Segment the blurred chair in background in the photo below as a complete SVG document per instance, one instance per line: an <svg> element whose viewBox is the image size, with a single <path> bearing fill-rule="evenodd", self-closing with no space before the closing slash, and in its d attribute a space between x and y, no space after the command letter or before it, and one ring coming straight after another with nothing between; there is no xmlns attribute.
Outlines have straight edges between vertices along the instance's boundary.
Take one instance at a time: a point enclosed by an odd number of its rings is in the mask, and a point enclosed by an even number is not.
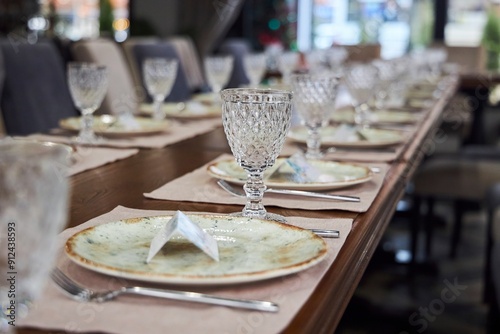
<svg viewBox="0 0 500 334"><path fill-rule="evenodd" d="M160 39L156 37L131 37L121 44L131 73L134 85L137 89L141 89L141 91L138 95L139 98L142 98L141 102L148 100L148 96L147 91L143 91L143 86L142 81L141 72L137 66L136 63L135 57L133 53L133 46L141 44L139 45L145 44L149 45L159 43Z"/></svg>
<svg viewBox="0 0 500 334"><path fill-rule="evenodd" d="M4 59L5 76L4 87L1 98L1 109L4 119L7 135L26 135L38 132L45 132L57 127L60 119L79 115L73 103L66 80L66 71L63 60L59 52L53 43L47 42L40 42L36 44L12 44L3 39L0 43L0 49Z"/></svg>
<svg viewBox="0 0 500 334"><path fill-rule="evenodd" d="M346 62L369 62L376 59L379 59L381 55L381 44L359 44L357 45L342 45L342 47L346 49L348 53Z"/></svg>
<svg viewBox="0 0 500 334"><path fill-rule="evenodd" d="M123 114L133 114L137 112L140 101L142 101L142 91L141 87L136 87L128 64L122 49L117 43L112 40L103 38L94 40L84 40L74 43L72 47L72 53L75 61L88 62L96 63L100 65L105 65L108 69L109 84L107 93L102 105L97 112L103 114L112 114L116 115Z"/></svg>
<svg viewBox="0 0 500 334"><path fill-rule="evenodd" d="M146 44L137 43L131 47L132 54L135 61L134 64L136 70L140 74L142 80L143 71L142 67L145 60L149 58L170 58L177 59L180 64L180 59L174 46L169 42L165 41L161 41L153 44L150 43ZM188 100L192 94L183 67L179 65L176 77L170 93L165 100L171 102L180 102ZM145 92L147 91L143 80L141 81ZM151 97L148 96L147 101L152 101Z"/></svg>
<svg viewBox="0 0 500 334"><path fill-rule="evenodd" d="M180 64L186 76L187 81L191 91L195 93L208 91L208 87L203 74L202 61L192 39L187 36L172 36L167 39L174 47L176 50L180 60Z"/></svg>
<svg viewBox="0 0 500 334"><path fill-rule="evenodd" d="M239 38L232 38L224 41L219 48L218 51L219 54L232 55L234 60L232 72L228 84L225 86L228 88L237 88L250 83L250 81L247 76L244 66L243 61L244 56L252 52L252 48L250 44L247 40Z"/></svg>
<svg viewBox="0 0 500 334"><path fill-rule="evenodd" d="M485 276L484 299L490 305L488 320L488 329L487 333L498 333L500 330L500 310L499 306L500 302L500 183L496 183L490 187L485 199L488 214L487 237L487 253L485 269Z"/></svg>

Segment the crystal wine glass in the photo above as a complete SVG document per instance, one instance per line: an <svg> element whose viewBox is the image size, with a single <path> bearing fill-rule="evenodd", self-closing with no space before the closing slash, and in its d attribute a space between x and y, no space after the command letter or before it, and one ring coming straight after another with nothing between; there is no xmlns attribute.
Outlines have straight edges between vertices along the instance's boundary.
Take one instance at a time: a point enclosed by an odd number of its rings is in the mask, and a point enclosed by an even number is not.
<svg viewBox="0 0 500 334"><path fill-rule="evenodd" d="M216 100L219 100L219 94L222 89L226 86L230 78L233 69L234 59L231 55L225 55L223 56L212 56L206 57L204 62L206 75L209 84L212 90L212 92L216 94Z"/></svg>
<svg viewBox="0 0 500 334"><path fill-rule="evenodd" d="M328 124L330 115L334 109L335 100L339 81L338 77L333 73L329 72L324 74L297 74L291 76L291 83L294 94L294 106L301 118L303 124L307 127L308 131L306 159L321 159L323 155L320 151L321 141L320 129Z"/></svg>
<svg viewBox="0 0 500 334"><path fill-rule="evenodd" d="M178 59L160 58L146 58L143 63L143 79L147 90L154 102L154 107L153 120L162 120L165 118L165 114L162 109L163 102L170 93L174 84L177 75L178 67Z"/></svg>
<svg viewBox="0 0 500 334"><path fill-rule="evenodd" d="M343 78L350 95L352 104L355 110L354 115L354 121L357 126L364 128L369 127L371 122L371 115L372 113L368 104L369 100L374 96L374 91L378 78L378 69L373 64L365 63L360 63L350 66L345 72Z"/></svg>
<svg viewBox="0 0 500 334"><path fill-rule="evenodd" d="M68 64L68 82L70 91L74 104L80 111L82 115L81 128L76 140L77 142L88 143L94 143L100 140L95 134L93 128L93 114L101 104L105 96L108 85L108 72L107 67L91 63L79 63L73 62Z"/></svg>
<svg viewBox="0 0 500 334"><path fill-rule="evenodd" d="M0 267L1 271L0 288L0 304L2 308L0 315L0 333L15 333L15 326L28 311L31 303L39 297L53 264L57 248L56 236L66 224L69 198L69 184L66 174L71 150L63 145L47 145L43 143L5 139L0 141Z"/></svg>
<svg viewBox="0 0 500 334"><path fill-rule="evenodd" d="M282 82L285 84L289 84L290 76L299 64L299 53L294 51L287 51L280 54L279 59L278 66L280 71L282 75Z"/></svg>
<svg viewBox="0 0 500 334"><path fill-rule="evenodd" d="M233 154L237 162L247 173L247 180L244 189L246 193L247 202L243 210L239 215L251 217L281 221L286 221L283 216L268 213L262 204L262 200L266 187L263 181L263 172L274 164L282 148L290 125L292 92L267 89L236 88L223 90L221 94L222 100L222 117L224 130Z"/></svg>
<svg viewBox="0 0 500 334"><path fill-rule="evenodd" d="M263 53L255 53L253 54L248 54L243 57L243 63L245 71L250 81L250 87L257 87L261 82L266 70L267 62L267 56Z"/></svg>

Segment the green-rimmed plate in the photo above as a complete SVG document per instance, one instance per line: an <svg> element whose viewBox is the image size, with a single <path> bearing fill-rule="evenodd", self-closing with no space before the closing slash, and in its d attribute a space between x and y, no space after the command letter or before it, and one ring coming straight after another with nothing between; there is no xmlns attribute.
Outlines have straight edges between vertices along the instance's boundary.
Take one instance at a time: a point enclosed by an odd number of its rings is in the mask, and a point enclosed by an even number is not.
<svg viewBox="0 0 500 334"><path fill-rule="evenodd" d="M94 116L93 127L95 133L105 136L123 136L146 135L160 133L168 130L170 126L170 122L167 120L162 120L160 121L145 117L135 117L130 121L134 123L127 126L120 121L119 121L117 117L109 115L101 115L99 116ZM81 117L74 117L60 120L59 124L62 129L74 131L79 131L81 127Z"/></svg>
<svg viewBox="0 0 500 334"><path fill-rule="evenodd" d="M392 130L372 128L354 130L354 128L344 132L339 126L328 126L320 129L321 139L321 144L336 147L340 147L373 148L384 147L402 143L406 138L403 131ZM296 127L289 130L288 137L297 142L303 143L307 143L307 128L303 127Z"/></svg>
<svg viewBox="0 0 500 334"><path fill-rule="evenodd" d="M83 230L70 237L66 243L66 252L72 261L83 267L104 274L125 278L159 283L209 285L230 284L257 281L287 275L301 271L318 263L326 256L327 246L323 240L310 231L289 225L255 218L209 215L187 215L191 220L196 223L214 238L217 242L219 253L219 262L215 261L181 236L171 239L148 264L146 260L151 240L172 217L168 216L160 216L129 219L107 223Z"/></svg>
<svg viewBox="0 0 500 334"><path fill-rule="evenodd" d="M264 181L266 185L271 188L306 190L331 190L360 184L369 181L372 177L372 173L368 167L356 164L318 160L308 160L308 163L319 172L318 180L308 182L299 182L296 174L291 167L287 165L284 158L278 158L274 166L264 172ZM232 183L242 185L246 182L247 176L246 172L238 165L234 159L227 159L212 163L207 166L207 171L209 175L215 178L225 180Z"/></svg>

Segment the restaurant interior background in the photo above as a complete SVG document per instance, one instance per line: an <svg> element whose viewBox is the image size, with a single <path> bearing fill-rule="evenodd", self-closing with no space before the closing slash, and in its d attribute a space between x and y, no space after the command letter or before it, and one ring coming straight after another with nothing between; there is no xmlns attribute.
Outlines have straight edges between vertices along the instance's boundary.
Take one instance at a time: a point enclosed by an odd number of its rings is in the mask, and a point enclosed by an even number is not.
<svg viewBox="0 0 500 334"><path fill-rule="evenodd" d="M487 0L255 0L240 1L223 0L0 0L0 32L13 42L35 43L38 38L53 37L70 41L102 37L113 38L119 43L138 36L160 36L189 35L200 49L200 54L216 52L219 44L226 38L243 38L249 41L255 50L262 50L271 45L280 44L286 49L303 51L327 48L333 45L354 45L366 43L377 43L381 45L381 57L387 59L401 56L408 52L433 45L476 47L483 44L491 2ZM452 260L447 255L453 208L445 201L436 204L434 220L437 227L432 258L425 261L415 270L409 271L409 242L407 218L412 204L410 186L407 197L401 201L399 208L352 301L347 310L338 332L343 333L395 333L406 326L412 313L422 307L427 307L445 286L445 281L458 277L467 288L456 302L450 304L429 322L423 333L486 333L489 307L482 302L482 275L485 222L484 212L480 206L473 206L467 211L460 254ZM485 145L496 146L500 128L495 104L490 104L485 112L483 134ZM223 25L212 45L203 45L204 34L210 24ZM451 151L458 148L453 136L436 150ZM414 333L418 327L410 326L406 333ZM228 7L234 16L224 17Z"/></svg>

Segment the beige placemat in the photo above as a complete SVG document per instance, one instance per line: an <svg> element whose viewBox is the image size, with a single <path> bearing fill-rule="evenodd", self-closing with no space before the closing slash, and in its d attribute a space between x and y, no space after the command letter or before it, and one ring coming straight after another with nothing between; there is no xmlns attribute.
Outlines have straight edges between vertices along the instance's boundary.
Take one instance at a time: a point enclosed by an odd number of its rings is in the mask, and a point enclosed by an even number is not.
<svg viewBox="0 0 500 334"><path fill-rule="evenodd" d="M361 202L350 202L298 196L290 196L266 193L263 200L264 206L275 206L293 209L318 210L344 210L356 212L363 212L367 211L382 186L389 165L385 164L371 163L370 167L380 167L380 173L375 173L370 181L357 185L328 192L332 194L340 194L360 197ZM166 184L159 188L149 193L143 195L148 198L163 200L199 202L223 204L245 204L245 199L233 196L220 188L217 184L215 179L208 175L206 171L207 164ZM225 154L214 160L225 159L232 159L231 155Z"/></svg>
<svg viewBox="0 0 500 334"><path fill-rule="evenodd" d="M195 136L203 134L212 130L222 125L222 122L220 118L213 118L211 119L207 119L185 122L181 122L173 121L171 127L165 132L158 134L143 136L131 136L124 138L106 138L101 142L96 145L104 147L127 148L161 148ZM67 136L67 130L59 133L52 135L36 134L29 137L39 140L47 140L64 143L69 143L72 141L71 137Z"/></svg>
<svg viewBox="0 0 500 334"><path fill-rule="evenodd" d="M73 332L100 332L130 334L144 333L153 334L162 334L167 332L184 333L278 333L286 327L309 297L340 251L352 227L352 219L320 219L289 217L289 223L306 228L333 228L340 231L340 239L324 239L328 247L327 257L318 264L299 273L259 282L217 287L180 287L161 285L159 287L187 290L192 290L234 298L269 300L279 304L280 310L277 314L193 303L173 301L149 297L131 296L124 296L108 303L80 303L71 299L60 291L52 282L48 283L41 297L34 305L27 318L18 320L16 324L21 326ZM59 237L61 252L58 265L63 271L83 285L94 288L108 289L131 284L138 284L121 279L94 273L80 267L69 260L62 252L62 247L66 239L74 233L90 226L121 219L168 214L173 212L159 211L146 211L121 207L117 207L112 211L74 228L66 230Z"/></svg>
<svg viewBox="0 0 500 334"><path fill-rule="evenodd" d="M98 147L77 147L75 152L72 157L73 161L68 172L69 175L74 175L82 172L91 169L119 160L127 158L138 153L139 149L118 149Z"/></svg>

